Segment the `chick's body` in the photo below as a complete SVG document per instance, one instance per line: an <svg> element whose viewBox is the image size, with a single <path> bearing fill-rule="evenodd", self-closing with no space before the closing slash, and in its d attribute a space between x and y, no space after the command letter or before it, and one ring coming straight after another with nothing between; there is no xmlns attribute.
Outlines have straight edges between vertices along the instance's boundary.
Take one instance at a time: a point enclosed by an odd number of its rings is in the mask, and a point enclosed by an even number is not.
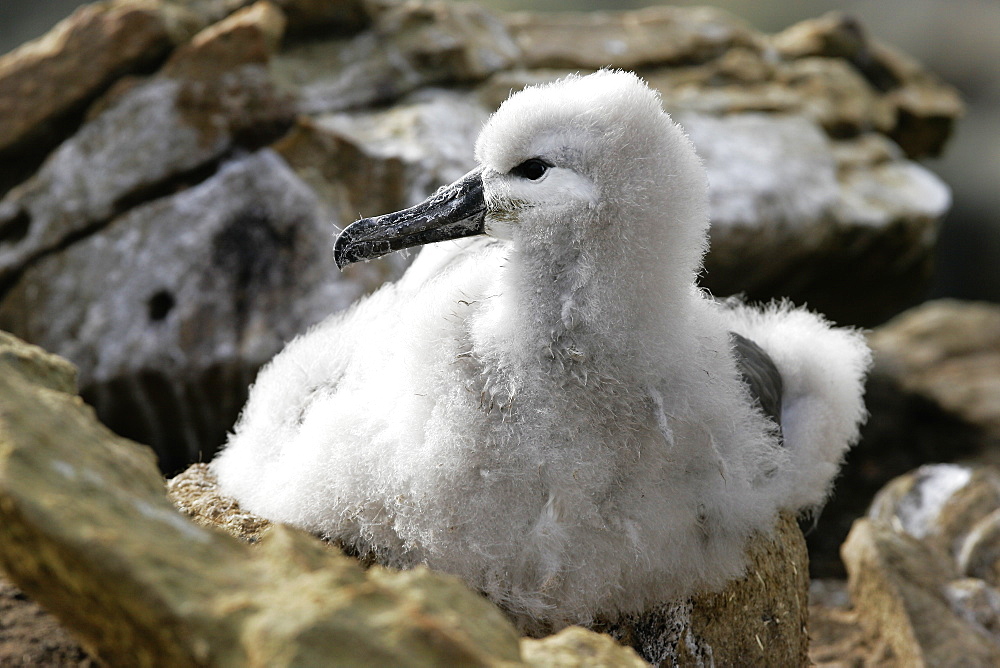
<svg viewBox="0 0 1000 668"><path fill-rule="evenodd" d="M704 170L683 131L662 112L658 97L633 75L607 71L526 90L508 100L490 120L476 145L480 167L462 181L482 191L461 215L478 219L486 236L427 246L402 278L294 341L261 372L233 437L213 464L223 490L256 513L326 534L386 564L404 567L420 563L456 574L506 608L526 628L555 627L633 612L724 583L742 572L745 541L755 531L769 531L780 508L797 510L821 503L864 414L860 386L869 355L858 333L831 328L819 316L782 306L761 310L715 302L694 285L707 239L707 187ZM731 332L754 340L772 357L782 380L780 429L760 411L737 370ZM441 191L430 210L447 198Z"/></svg>

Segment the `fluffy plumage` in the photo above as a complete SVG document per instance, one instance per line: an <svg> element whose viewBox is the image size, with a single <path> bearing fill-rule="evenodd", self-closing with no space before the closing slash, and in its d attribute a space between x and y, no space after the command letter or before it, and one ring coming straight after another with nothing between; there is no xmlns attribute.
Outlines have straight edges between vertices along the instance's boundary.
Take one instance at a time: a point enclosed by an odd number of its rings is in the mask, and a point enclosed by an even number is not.
<svg viewBox="0 0 1000 668"><path fill-rule="evenodd" d="M742 573L744 543L753 532L770 530L779 509L802 510L821 504L864 415L861 383L870 355L859 333L830 327L821 317L783 304L761 309L714 300L695 287L708 230L706 174L684 132L663 112L657 95L631 73L605 71L524 90L508 99L488 122L477 143L487 236L426 246L402 279L303 334L261 371L233 436L212 465L223 491L257 514L325 534L390 566L407 567L420 563L458 575L511 612L524 628L555 627L633 612L724 583ZM782 440L749 394L735 365L730 332L739 333L768 351L782 377ZM547 168L537 180L524 161L543 160Z"/></svg>

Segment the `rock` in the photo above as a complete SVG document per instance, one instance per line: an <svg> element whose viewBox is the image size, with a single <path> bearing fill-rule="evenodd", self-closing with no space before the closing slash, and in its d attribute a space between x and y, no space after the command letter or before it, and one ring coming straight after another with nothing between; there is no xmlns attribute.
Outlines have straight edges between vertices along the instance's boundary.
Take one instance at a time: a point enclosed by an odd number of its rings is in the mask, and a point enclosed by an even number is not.
<svg viewBox="0 0 1000 668"><path fill-rule="evenodd" d="M924 465L912 472L896 478L883 488L873 500L867 516L873 521L909 535L953 559L958 558L969 531L974 525L1000 507L1000 474L990 468L974 468L953 464Z"/></svg>
<svg viewBox="0 0 1000 668"><path fill-rule="evenodd" d="M811 611L813 647L811 654L817 664L850 662L859 665L993 665L1000 651L1000 590L996 589L997 523L1000 516L1000 474L992 468L943 464L927 465L892 481L875 497L866 519L857 521L841 552L850 577L851 601L835 600L815 587Z"/></svg>
<svg viewBox="0 0 1000 668"><path fill-rule="evenodd" d="M874 496L891 480L929 462L962 462L997 463L1000 411L995 405L1000 374L996 369L1000 355L1000 309L991 305L943 300L922 304L870 332L868 341L874 352L874 364L867 380L866 403L870 416L858 445L850 452L836 487L814 531L808 536L813 577L844 577L844 572L835 552L849 531L853 519L863 514Z"/></svg>
<svg viewBox="0 0 1000 668"><path fill-rule="evenodd" d="M525 663L513 628L492 605L451 578L420 568L405 572L363 567L308 535L278 525L254 548L219 531L192 524L170 506L150 450L112 434L95 420L92 410L71 393L50 387L52 375L62 369L65 382L72 378L67 364L7 336L0 345L0 564L15 582L58 616L102 663L109 665L249 665L288 666L366 665L584 666L596 655L608 666L640 666L634 653L580 628L549 641L532 642Z"/></svg>
<svg viewBox="0 0 1000 668"><path fill-rule="evenodd" d="M814 665L823 668L841 668L845 666L884 666L895 665L891 648L885 641L866 632L858 620L859 613L851 606L849 594L846 590L846 582L839 580L813 580L810 587L809 630L809 657ZM832 588L833 596L827 595Z"/></svg>
<svg viewBox="0 0 1000 668"><path fill-rule="evenodd" d="M355 33L369 26L372 21L375 8L372 3L361 0L340 0L333 2L326 0L275 0L288 18L290 33L295 36L336 35Z"/></svg>
<svg viewBox="0 0 1000 668"><path fill-rule="evenodd" d="M958 566L961 573L983 581L994 587L1000 587L1000 502L997 508L971 525L960 545L957 556Z"/></svg>
<svg viewBox="0 0 1000 668"><path fill-rule="evenodd" d="M223 20L208 27L174 51L159 72L159 76L181 80L211 81L222 73L250 64L266 64L277 49L284 34L286 23L284 15L270 2L262 0L250 6L235 12Z"/></svg>
<svg viewBox="0 0 1000 668"><path fill-rule="evenodd" d="M21 341L7 332L0 331L0 363L1 363L23 375L30 376L36 384L49 389L66 393L77 393L77 370L73 365L64 359L51 355L38 346L34 346Z"/></svg>
<svg viewBox="0 0 1000 668"><path fill-rule="evenodd" d="M954 566L942 555L909 535L865 519L857 521L841 552L850 576L850 592L861 624L871 635L879 637L887 643L897 664L910 666L925 665L937 666L996 665L1000 660L1000 641L955 613L945 592L945 585L957 576Z"/></svg>
<svg viewBox="0 0 1000 668"><path fill-rule="evenodd" d="M836 12L831 12L818 19L803 21L774 36L770 42L783 57L792 59L818 57L844 59L877 90L888 93L883 99L892 106L892 126L882 129L898 143L911 158L939 155L951 132L954 122L962 113L962 104L955 90L943 85L933 76L908 57L889 47L870 40L858 22L849 16Z"/></svg>
<svg viewBox="0 0 1000 668"><path fill-rule="evenodd" d="M28 43L0 58L0 156L35 152L27 145L38 141L47 142L41 135L72 121L71 117L80 113L87 104L123 75L155 66L167 55L172 47L186 39L200 26L194 17L170 4L141 2L105 3L82 6L43 37Z"/></svg>
<svg viewBox="0 0 1000 668"><path fill-rule="evenodd" d="M748 575L729 584L722 592L706 594L638 616L595 623L594 629L635 650L642 658L656 665L733 665L747 661L787 666L807 665L808 563L804 541L794 517L785 514L778 522L773 536L757 536L748 548ZM207 465L197 463L168 482L169 497L179 509L200 524L217 527L252 543L267 533L268 521L244 512L234 500L218 494L216 480ZM526 660L537 660L541 665L576 665L561 657L565 647L591 657L589 665L597 665L612 643L595 634L582 634L582 629L569 629L541 641L550 645L539 645L537 640L522 639Z"/></svg>
<svg viewBox="0 0 1000 668"><path fill-rule="evenodd" d="M531 665L548 668L584 668L590 666L620 666L624 668L642 668L649 665L644 661L630 648L624 648L607 635L592 633L580 627L569 627L554 635L543 639L525 638L521 640L521 650L524 661Z"/></svg>
<svg viewBox="0 0 1000 668"><path fill-rule="evenodd" d="M300 331L350 303L372 285L340 278L330 252L334 217L276 154L266 149L223 164L216 174L196 186L142 205L59 254L36 261L10 290L0 307L0 324L78 362L82 393L111 427L126 435L134 435L154 445L165 471L176 471L210 453L235 418L257 369Z"/></svg>
<svg viewBox="0 0 1000 668"><path fill-rule="evenodd" d="M291 45L275 59L273 69L277 77L296 90L300 100L300 111L307 114L316 114L388 103L422 86L449 83L472 83L513 65L520 53L499 19L485 10L470 4L455 4L441 2L421 3L414 2L391 6L378 15L370 30L350 39L323 43L309 42Z"/></svg>
<svg viewBox="0 0 1000 668"><path fill-rule="evenodd" d="M991 467L938 464L923 466L892 481L876 495L867 516L874 522L911 536L954 561L959 574L980 579L993 586L1000 586L1000 472Z"/></svg>
<svg viewBox="0 0 1000 668"><path fill-rule="evenodd" d="M529 68L578 68L597 69L608 66L634 70L650 65L697 63L712 59L735 47L757 44L759 36L731 15L715 8L688 8L659 6L625 12L587 13L514 13L505 18L505 22L522 54L521 64Z"/></svg>
<svg viewBox="0 0 1000 668"><path fill-rule="evenodd" d="M711 185L711 241L703 283L717 296L743 292L752 300L781 295L803 302L841 322L871 323L896 310L901 302L918 300L930 275L933 246L931 232L950 205L950 191L940 180L915 164L902 161L884 141L873 138L840 142L854 144L853 150L835 144L814 124L807 119L759 114L734 114L719 118L686 113L678 115L705 162Z"/></svg>
<svg viewBox="0 0 1000 668"><path fill-rule="evenodd" d="M270 0L274 5L281 9L288 19L290 33L296 37L329 36L338 36L355 32L367 26L382 3L363 0ZM171 4L181 6L187 11L195 15L206 25L220 21L232 13L252 4L258 0L162 0Z"/></svg>
<svg viewBox="0 0 1000 668"><path fill-rule="evenodd" d="M869 637L869 647L884 642L900 665L992 665L1000 659L1000 590L996 589L997 524L1000 513L1000 473L990 468L941 464L924 466L891 482L875 497L866 519L857 521L841 551L849 574L854 616Z"/></svg>
<svg viewBox="0 0 1000 668"><path fill-rule="evenodd" d="M967 578L950 581L945 587L945 595L951 603L955 612L961 616L968 622L977 626L990 634L995 638L1000 639L1000 591L983 580L975 578Z"/></svg>
<svg viewBox="0 0 1000 668"><path fill-rule="evenodd" d="M341 138L363 155L358 164L338 164L328 169L330 179L323 182L337 184L345 190L343 199L353 207L353 215L385 213L418 203L441 184L455 181L476 165L472 152L476 139L490 113L468 96L438 89L426 89L401 101L388 110L327 114L315 118L316 131ZM376 178L382 167L399 164L403 169L391 183L384 183L384 192L400 194L389 201L374 199L382 196L383 188L374 188L370 176ZM439 119L446 117L450 122L442 124ZM317 190L322 190L322 183L316 183ZM289 160L294 167L297 161Z"/></svg>
<svg viewBox="0 0 1000 668"><path fill-rule="evenodd" d="M899 316L874 332L868 339L877 359L899 382L904 391L923 397L960 420L978 429L986 439L1000 439L1000 306L983 303L966 303L950 300L941 300L927 303Z"/></svg>
<svg viewBox="0 0 1000 668"><path fill-rule="evenodd" d="M255 146L270 140L290 124L292 110L287 100L276 91L259 61L263 46L274 41L279 19L272 11L250 10L200 34L190 46L176 53L165 68L165 74L112 92L113 100L104 102L105 109L56 150L33 178L9 193L0 204L0 283L8 282L29 264L73 238L89 234L135 204L183 187L186 180L204 178L204 170L211 170L222 156L239 145ZM221 61L227 69L217 70L219 49L235 55ZM250 58L250 62L234 68L236 54ZM172 71L190 78L179 79L169 76Z"/></svg>
<svg viewBox="0 0 1000 668"><path fill-rule="evenodd" d="M206 463L196 463L167 481L166 491L169 499L179 511L200 525L217 527L234 536L249 543L257 543L271 526L270 521L243 510L235 500L223 496L218 492L217 481Z"/></svg>

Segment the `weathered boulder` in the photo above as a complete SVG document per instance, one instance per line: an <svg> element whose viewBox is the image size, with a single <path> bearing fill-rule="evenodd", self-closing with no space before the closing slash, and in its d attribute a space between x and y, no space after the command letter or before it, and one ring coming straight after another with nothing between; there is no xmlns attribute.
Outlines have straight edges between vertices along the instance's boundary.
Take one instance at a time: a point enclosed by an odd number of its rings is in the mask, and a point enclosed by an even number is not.
<svg viewBox="0 0 1000 668"><path fill-rule="evenodd" d="M1000 592L996 581L997 532L991 529L1000 513L1000 474L993 468L941 464L923 466L890 482L875 498L866 518L857 521L841 551L849 575L850 605L839 602L814 607L824 657L843 660L850 656L867 665L884 661L891 665L995 665L1000 659Z"/></svg>
<svg viewBox="0 0 1000 668"><path fill-rule="evenodd" d="M10 283L31 263L76 239L89 235L129 208L205 178L225 155L242 144L259 145L281 133L291 122L292 108L275 88L261 65L283 30L283 18L269 4L260 4L207 29L172 55L159 76L115 87L98 105L101 110L48 158L37 174L0 200L0 284Z"/></svg>
<svg viewBox="0 0 1000 668"><path fill-rule="evenodd" d="M650 7L626 12L561 13L542 14L525 12L512 14L505 19L506 26L522 53L521 64L528 68L578 68L597 69L610 65L621 68L635 70L652 65L686 65L708 61L735 47L760 47L762 36L725 11L707 7L699 8Z"/></svg>
<svg viewBox="0 0 1000 668"><path fill-rule="evenodd" d="M318 114L391 102L421 86L476 82L493 73L514 66L520 54L499 18L472 4L438 2L387 3L384 11L378 13L371 28L347 40L311 41L290 44L274 61L273 72L298 94L300 112Z"/></svg>
<svg viewBox="0 0 1000 668"><path fill-rule="evenodd" d="M474 167L473 145L489 114L471 95L441 89L425 89L384 110L332 113L299 119L295 128L273 147L323 199L343 212L345 223L354 220L361 211L390 211L416 204L441 184L454 181Z"/></svg>
<svg viewBox="0 0 1000 668"><path fill-rule="evenodd" d="M985 582L994 587L1000 587L1000 502L990 513L979 518L967 531L958 547L957 556L958 568L961 573Z"/></svg>
<svg viewBox="0 0 1000 668"><path fill-rule="evenodd" d="M607 635L590 632L580 627L569 627L554 635L543 639L522 638L521 643L521 650L524 661L529 664L541 668L585 668L591 666L620 666L624 668L643 668L649 665L635 653L628 653L617 643Z"/></svg>
<svg viewBox="0 0 1000 668"><path fill-rule="evenodd" d="M959 559L968 534L978 523L1000 507L1000 474L990 468L975 468L954 464L928 464L897 478L884 487L874 499L867 513L869 519L920 540L931 548L955 561Z"/></svg>
<svg viewBox="0 0 1000 668"><path fill-rule="evenodd" d="M41 38L28 43L0 58L0 165L0 196L23 175L23 170L38 162L30 156L44 153L53 146L53 138L76 124L87 105L123 75L154 67L168 55L172 47L186 39L203 25L196 17L171 4L148 1L124 3L105 3L83 6ZM28 164L18 164L26 155Z"/></svg>
<svg viewBox="0 0 1000 668"><path fill-rule="evenodd" d="M379 664L406 666L457 665L482 666L525 665L514 629L496 608L451 578L421 569L400 573L374 567L367 570L310 536L279 525L255 548L225 534L190 522L171 507L150 450L109 433L80 399L64 389L73 379L65 363L7 337L0 344L0 564L13 581L62 619L92 655L108 665L191 666L219 665L310 666ZM636 666L638 659L632 651L592 637L583 643L559 639L551 652L564 657L573 645L603 653L608 666ZM551 665L544 642L530 653L538 665ZM586 656L560 664L582 666Z"/></svg>
<svg viewBox="0 0 1000 668"><path fill-rule="evenodd" d="M952 608L944 586L956 577L954 566L944 556L907 534L897 532L886 526L862 518L857 522L843 548L843 556L849 572L851 596L861 624L871 635L881 637L890 647L896 665L915 666L986 666L1000 663L1000 640L976 625L970 624Z"/></svg>
<svg viewBox="0 0 1000 668"><path fill-rule="evenodd" d="M911 157L932 156L940 154L951 133L955 121L963 112L961 102L953 89L942 87L936 77L904 54L886 45L869 39L858 22L850 16L837 12L831 12L818 19L803 21L774 36L772 44L785 58L838 58L850 64L875 90L885 93L883 98L890 108L890 115L881 117L889 121L889 125L875 124L881 131L885 131Z"/></svg>
<svg viewBox="0 0 1000 668"><path fill-rule="evenodd" d="M808 560L802 535L794 518L786 515L779 519L773 536L757 536L749 545L747 574L720 592L705 594L633 617L598 622L594 628L633 648L645 659L655 665L697 666L710 664L733 665L747 661L787 666L807 665L808 640L806 630L808 619ZM257 542L267 533L270 523L241 509L235 501L219 494L214 476L206 464L195 464L168 482L168 493L175 506L199 524L218 527L248 542ZM567 642L576 647L581 637L577 631L565 631L549 638L555 647ZM521 647L538 648L537 641L524 639Z"/></svg>
<svg viewBox="0 0 1000 668"><path fill-rule="evenodd" d="M75 360L80 369L83 395L119 433L144 439L157 449L164 470L176 471L211 451L207 444L222 442L228 425L242 405L256 371L283 343L327 313L347 306L366 289L374 288L381 276L359 272L356 281L338 281L330 247L329 221L336 219L277 155L266 149L222 164L215 174L195 186L139 206L65 251L33 262L0 305L0 323L16 323L18 332Z"/></svg>
<svg viewBox="0 0 1000 668"><path fill-rule="evenodd" d="M970 303L951 300L941 300L926 303L901 315L874 331L869 340L877 359L889 374L896 378L903 391L920 396L937 405L945 412L980 431L984 439L1000 440L1000 306L984 303Z"/></svg>
<svg viewBox="0 0 1000 668"><path fill-rule="evenodd" d="M948 187L922 168L902 160L899 149L879 134L834 142L814 122L802 117L738 112L719 118L678 113L705 162L711 185L711 249L706 259L704 284L717 294L746 293L750 298L793 297L834 318L854 323L875 323L902 304L919 301L932 268L927 235L951 204ZM867 295L849 305L847 295Z"/></svg>

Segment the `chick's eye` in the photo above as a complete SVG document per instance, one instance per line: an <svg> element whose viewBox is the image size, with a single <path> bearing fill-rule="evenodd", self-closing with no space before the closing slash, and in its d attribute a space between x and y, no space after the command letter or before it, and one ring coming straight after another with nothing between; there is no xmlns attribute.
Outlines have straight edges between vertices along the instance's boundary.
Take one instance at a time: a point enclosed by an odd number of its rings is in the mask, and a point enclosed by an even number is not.
<svg viewBox="0 0 1000 668"><path fill-rule="evenodd" d="M540 179L552 165L539 158L533 158L525 161L510 170L510 174L533 181Z"/></svg>

